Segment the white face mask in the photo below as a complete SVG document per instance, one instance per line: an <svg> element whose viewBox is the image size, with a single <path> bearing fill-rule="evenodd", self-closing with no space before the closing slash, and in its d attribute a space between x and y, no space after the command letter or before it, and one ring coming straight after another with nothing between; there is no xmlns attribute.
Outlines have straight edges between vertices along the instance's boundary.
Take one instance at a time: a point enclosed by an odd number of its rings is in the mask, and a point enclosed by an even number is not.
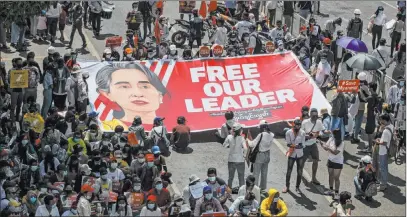
<svg viewBox="0 0 407 217"><path fill-rule="evenodd" d="M107 58L110 58L112 56L109 54L104 56Z"/></svg>
<svg viewBox="0 0 407 217"><path fill-rule="evenodd" d="M379 11L378 15L383 15L384 13L384 11Z"/></svg>
<svg viewBox="0 0 407 217"><path fill-rule="evenodd" d="M134 191L139 191L141 188L141 186L139 185L135 185L133 188Z"/></svg>
<svg viewBox="0 0 407 217"><path fill-rule="evenodd" d="M89 200L93 197L89 195L88 195L85 197Z"/></svg>
<svg viewBox="0 0 407 217"><path fill-rule="evenodd" d="M174 203L178 206L180 206L184 203L181 201L180 202L176 202Z"/></svg>
<svg viewBox="0 0 407 217"><path fill-rule="evenodd" d="M144 163L145 161L145 159L143 158L139 158L137 159L139 163Z"/></svg>
<svg viewBox="0 0 407 217"><path fill-rule="evenodd" d="M175 55L176 54L176 50L171 50L170 53L171 55Z"/></svg>
<svg viewBox="0 0 407 217"><path fill-rule="evenodd" d="M133 57L132 56L132 54L127 54L126 56L129 58Z"/></svg>
<svg viewBox="0 0 407 217"><path fill-rule="evenodd" d="M111 166L112 169L116 169L118 165L117 163L112 163Z"/></svg>
<svg viewBox="0 0 407 217"><path fill-rule="evenodd" d="M324 64L328 63L327 62L327 60L325 59L321 59L321 63Z"/></svg>
<svg viewBox="0 0 407 217"><path fill-rule="evenodd" d="M300 53L300 56L301 58L306 56L305 55L304 53Z"/></svg>

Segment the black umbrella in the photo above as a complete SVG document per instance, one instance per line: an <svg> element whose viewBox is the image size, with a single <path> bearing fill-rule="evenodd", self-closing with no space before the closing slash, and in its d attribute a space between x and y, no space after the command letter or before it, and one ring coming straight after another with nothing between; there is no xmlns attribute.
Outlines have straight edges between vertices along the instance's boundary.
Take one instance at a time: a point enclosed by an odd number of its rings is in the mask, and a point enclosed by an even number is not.
<svg viewBox="0 0 407 217"><path fill-rule="evenodd" d="M346 63L349 67L358 69L363 70L376 70L382 67L381 63L379 62L377 58L371 55L369 55L365 53L359 53L357 54L348 60L347 59Z"/></svg>

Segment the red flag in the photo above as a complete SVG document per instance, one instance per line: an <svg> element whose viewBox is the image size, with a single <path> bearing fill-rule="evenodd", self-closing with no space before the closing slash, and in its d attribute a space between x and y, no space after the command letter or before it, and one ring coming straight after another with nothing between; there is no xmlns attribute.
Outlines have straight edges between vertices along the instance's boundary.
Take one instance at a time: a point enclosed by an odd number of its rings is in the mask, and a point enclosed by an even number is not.
<svg viewBox="0 0 407 217"><path fill-rule="evenodd" d="M217 0L210 0L209 7L209 12L215 11L217 8Z"/></svg>
<svg viewBox="0 0 407 217"><path fill-rule="evenodd" d="M200 7L199 14L204 18L206 17L207 13L207 5L205 1L201 1L201 5Z"/></svg>
<svg viewBox="0 0 407 217"><path fill-rule="evenodd" d="M157 45L160 44L160 39L161 33L159 24L158 19L156 19L154 29L154 35L156 39L156 43Z"/></svg>

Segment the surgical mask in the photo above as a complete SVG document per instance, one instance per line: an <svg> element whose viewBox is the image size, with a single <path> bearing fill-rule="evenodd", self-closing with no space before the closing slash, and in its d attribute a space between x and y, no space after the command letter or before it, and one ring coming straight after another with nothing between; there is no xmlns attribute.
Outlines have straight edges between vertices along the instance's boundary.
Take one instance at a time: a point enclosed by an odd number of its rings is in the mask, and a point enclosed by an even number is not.
<svg viewBox="0 0 407 217"><path fill-rule="evenodd" d="M39 166L31 166L31 171L33 172L37 171L38 167Z"/></svg>
<svg viewBox="0 0 407 217"><path fill-rule="evenodd" d="M380 10L378 14L379 15L383 15L384 11Z"/></svg>
<svg viewBox="0 0 407 217"><path fill-rule="evenodd" d="M63 171L63 176L67 176L68 171L67 173L67 171Z"/></svg>
<svg viewBox="0 0 407 217"><path fill-rule="evenodd" d="M183 203L183 201L179 201L181 202L176 202L174 203L178 206L181 206Z"/></svg>
<svg viewBox="0 0 407 217"><path fill-rule="evenodd" d="M158 184L154 187L158 190L162 190L163 186L161 182L160 184Z"/></svg>
<svg viewBox="0 0 407 217"><path fill-rule="evenodd" d="M76 143L77 143L81 140L79 138L75 138L72 140Z"/></svg>
<svg viewBox="0 0 407 217"><path fill-rule="evenodd" d="M275 197L273 200L274 203L277 203L279 199L278 197Z"/></svg>
<svg viewBox="0 0 407 217"><path fill-rule="evenodd" d="M141 186L139 185L135 185L133 188L134 191L137 191L141 190Z"/></svg>
<svg viewBox="0 0 407 217"><path fill-rule="evenodd" d="M137 159L139 163L144 163L145 162L145 158L139 158Z"/></svg>
<svg viewBox="0 0 407 217"><path fill-rule="evenodd" d="M117 163L112 163L111 166L112 169L116 169L118 165Z"/></svg>
<svg viewBox="0 0 407 217"><path fill-rule="evenodd" d="M131 58L132 56L132 54L127 54L126 57Z"/></svg>
<svg viewBox="0 0 407 217"><path fill-rule="evenodd" d="M246 53L244 52L246 51L243 50L239 51L240 56L241 55L244 55Z"/></svg>
<svg viewBox="0 0 407 217"><path fill-rule="evenodd" d="M122 158L116 158L116 160L119 164L120 163L122 162Z"/></svg>
<svg viewBox="0 0 407 217"><path fill-rule="evenodd" d="M91 195L87 195L86 198L86 199L91 200L92 196Z"/></svg>
<svg viewBox="0 0 407 217"><path fill-rule="evenodd" d="M120 209L121 208L124 208L125 206L125 204L119 204Z"/></svg>
<svg viewBox="0 0 407 217"><path fill-rule="evenodd" d="M400 87L404 87L405 83L404 81L400 81L399 83Z"/></svg>
<svg viewBox="0 0 407 217"><path fill-rule="evenodd" d="M153 57L154 55L154 53L148 53L148 57Z"/></svg>
<svg viewBox="0 0 407 217"><path fill-rule="evenodd" d="M237 54L235 52L231 52L230 55L231 56L235 56Z"/></svg>
<svg viewBox="0 0 407 217"><path fill-rule="evenodd" d="M325 59L321 59L321 63L326 64L327 62L327 60Z"/></svg>
<svg viewBox="0 0 407 217"><path fill-rule="evenodd" d="M360 15L355 14L355 18L360 18Z"/></svg>
<svg viewBox="0 0 407 217"><path fill-rule="evenodd" d="M115 133L116 137L121 137L122 133Z"/></svg>
<svg viewBox="0 0 407 217"><path fill-rule="evenodd" d="M207 210L206 213L213 213L215 211L211 210Z"/></svg>
<svg viewBox="0 0 407 217"><path fill-rule="evenodd" d="M210 200L212 199L213 195L212 193L208 193L210 194L205 194L205 199Z"/></svg>
<svg viewBox="0 0 407 217"><path fill-rule="evenodd" d="M213 177L208 177L208 180L212 182L216 181L216 177L215 176Z"/></svg>
<svg viewBox="0 0 407 217"><path fill-rule="evenodd" d="M154 166L154 162L147 162L147 166L149 167L153 167Z"/></svg>
<svg viewBox="0 0 407 217"><path fill-rule="evenodd" d="M37 199L36 197L31 197L30 200L31 203L36 203Z"/></svg>
<svg viewBox="0 0 407 217"><path fill-rule="evenodd" d="M28 144L28 140L22 140L22 145L24 145L24 146Z"/></svg>
<svg viewBox="0 0 407 217"><path fill-rule="evenodd" d="M155 205L156 204L147 204L148 209L154 209Z"/></svg>
<svg viewBox="0 0 407 217"><path fill-rule="evenodd" d="M177 54L176 53L176 50L170 50L170 54L173 55Z"/></svg>
<svg viewBox="0 0 407 217"><path fill-rule="evenodd" d="M40 191L42 193L46 193L47 192L47 188L41 188Z"/></svg>
<svg viewBox="0 0 407 217"><path fill-rule="evenodd" d="M101 179L103 180L107 180L107 174L103 174L105 175L101 175Z"/></svg>
<svg viewBox="0 0 407 217"><path fill-rule="evenodd" d="M105 56L107 59L111 58L111 57L110 53L109 55L105 55Z"/></svg>

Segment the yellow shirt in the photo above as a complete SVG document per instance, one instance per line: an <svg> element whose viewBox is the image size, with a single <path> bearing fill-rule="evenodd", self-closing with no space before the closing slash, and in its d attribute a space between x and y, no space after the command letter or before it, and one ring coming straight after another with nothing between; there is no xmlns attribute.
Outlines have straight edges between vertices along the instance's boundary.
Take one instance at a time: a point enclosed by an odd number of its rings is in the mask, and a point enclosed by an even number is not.
<svg viewBox="0 0 407 217"><path fill-rule="evenodd" d="M115 119L108 121L104 121L102 122L102 126L103 130L108 131L114 131L115 127L119 125L123 126L124 130L127 131L128 129L127 125L121 121L117 119Z"/></svg>

